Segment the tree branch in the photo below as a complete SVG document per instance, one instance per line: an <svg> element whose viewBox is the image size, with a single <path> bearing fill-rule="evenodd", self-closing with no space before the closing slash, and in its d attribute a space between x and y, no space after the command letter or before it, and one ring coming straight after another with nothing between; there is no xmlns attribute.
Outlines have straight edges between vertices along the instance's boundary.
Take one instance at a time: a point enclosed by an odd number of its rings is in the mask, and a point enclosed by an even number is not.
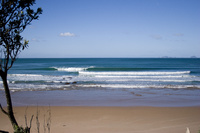
<svg viewBox="0 0 200 133"><path fill-rule="evenodd" d="M0 103L0 108L3 113L7 115L9 114L2 108L1 104Z"/></svg>
<svg viewBox="0 0 200 133"><path fill-rule="evenodd" d="M13 16L13 15L15 12L15 10L16 12L19 7L19 4L18 6L13 6L16 8L14 8L12 13L11 11L11 14L7 21L6 20L5 25L10 21Z"/></svg>

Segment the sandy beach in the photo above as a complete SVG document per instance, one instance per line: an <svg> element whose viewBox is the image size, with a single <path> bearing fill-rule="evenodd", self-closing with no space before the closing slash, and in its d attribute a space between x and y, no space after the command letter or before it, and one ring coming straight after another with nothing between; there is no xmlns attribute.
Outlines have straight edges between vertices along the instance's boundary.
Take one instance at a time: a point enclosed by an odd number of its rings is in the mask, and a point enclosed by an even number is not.
<svg viewBox="0 0 200 133"><path fill-rule="evenodd" d="M197 133L200 129L200 107L69 107L54 106L50 107L51 113L51 124L50 129L52 133L170 133L185 133L186 127L190 128L191 133ZM40 126L40 132L43 132L44 116L46 120L48 117L48 111L47 113L49 107L45 106L38 107ZM19 125L25 125L25 121L24 116L25 115L26 107L15 107L14 110L16 118L18 121ZM31 131L33 132L37 132L36 121L35 117L37 112L37 107L28 107L27 112L28 123L32 115L34 115ZM6 116L0 112L1 119L0 120L0 130L12 132L11 124Z"/></svg>
<svg viewBox="0 0 200 133"><path fill-rule="evenodd" d="M171 59L153 58L104 58L100 59L96 58L84 58L42 59L36 59L20 59L15 65L8 78L15 115L19 125L25 126L25 113L27 105L28 107L27 113L28 123L32 115L34 115L31 131L33 133L37 133L36 119L37 107L40 121L40 133L44 133L43 124L47 122L48 114L48 106L51 106L51 133L170 133L185 133L188 126L192 133L199 133L200 127L200 78L199 59L193 59L175 58ZM8 118L0 110L0 130L8 131L12 133L12 128ZM6 107L6 98L2 84L0 84L0 102L3 107Z"/></svg>

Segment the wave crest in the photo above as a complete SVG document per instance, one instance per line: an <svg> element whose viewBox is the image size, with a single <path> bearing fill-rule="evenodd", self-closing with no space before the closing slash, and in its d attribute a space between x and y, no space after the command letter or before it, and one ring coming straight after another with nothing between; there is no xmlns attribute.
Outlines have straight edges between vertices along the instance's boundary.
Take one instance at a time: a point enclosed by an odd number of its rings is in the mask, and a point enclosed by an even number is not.
<svg viewBox="0 0 200 133"><path fill-rule="evenodd" d="M92 67L85 67L87 68L81 67L51 67L59 71L63 71L72 72L78 72L87 70L89 68L94 68Z"/></svg>
<svg viewBox="0 0 200 133"><path fill-rule="evenodd" d="M184 74L188 74L191 72L189 71L183 71L169 72L85 72L81 71L78 73L88 75L173 75Z"/></svg>

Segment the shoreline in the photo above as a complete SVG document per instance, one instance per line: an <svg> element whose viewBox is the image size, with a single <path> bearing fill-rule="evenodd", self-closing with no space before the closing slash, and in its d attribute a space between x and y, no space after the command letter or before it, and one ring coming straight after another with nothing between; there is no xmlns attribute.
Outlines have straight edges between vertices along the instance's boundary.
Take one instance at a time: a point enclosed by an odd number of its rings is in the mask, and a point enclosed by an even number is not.
<svg viewBox="0 0 200 133"><path fill-rule="evenodd" d="M22 106L24 107L14 107L14 112L19 125L25 125L24 118L25 112L27 109L27 114L28 124L32 114L34 117L31 130L33 132L37 132L36 127L36 121L35 117L38 109L39 111L40 129L43 133L44 114L46 119L48 119L48 113L49 107L51 112L51 132L53 133L57 132L62 133L115 133L163 133L173 132L180 133L185 133L187 127L189 127L192 133L197 133L200 129L200 107L101 107L95 107L81 106L77 107L67 106L32 106L28 107ZM1 119L0 120L0 130L12 132L11 124L6 116L0 112Z"/></svg>
<svg viewBox="0 0 200 133"><path fill-rule="evenodd" d="M73 90L62 90L40 91L23 91L11 92L12 99L13 103L13 106L109 106L119 106L123 107L138 106L164 107L187 107L200 106L200 101L199 90L195 91L191 90L192 91L187 95L187 91L179 89L175 90L170 90L164 89L166 90L151 89L153 90L147 89L132 89L134 90L126 89L120 90L114 89L116 90L110 89L103 89L105 88L97 89L90 88L84 89L77 88ZM2 107L6 106L6 103L4 91L0 91L1 103Z"/></svg>
<svg viewBox="0 0 200 133"><path fill-rule="evenodd" d="M31 116L34 115L34 118L32 124L31 132L37 132L36 120L37 110L39 110L40 128L40 132L43 132L43 122L48 119L48 111L50 106L51 114L51 133L93 133L165 133L172 132L181 133L185 133L187 127L189 127L192 133L198 133L200 129L200 104L198 95L184 95L180 95L182 90L168 91L155 93L159 90L153 90L151 91L138 89L134 91L125 90L95 89L87 88L89 89L65 90L41 91L25 91L11 92L15 116L20 126L25 126L25 114L27 114L28 124L29 125ZM12 132L12 128L8 118L0 110L0 130ZM1 103L5 109L5 96L3 91L0 91Z"/></svg>

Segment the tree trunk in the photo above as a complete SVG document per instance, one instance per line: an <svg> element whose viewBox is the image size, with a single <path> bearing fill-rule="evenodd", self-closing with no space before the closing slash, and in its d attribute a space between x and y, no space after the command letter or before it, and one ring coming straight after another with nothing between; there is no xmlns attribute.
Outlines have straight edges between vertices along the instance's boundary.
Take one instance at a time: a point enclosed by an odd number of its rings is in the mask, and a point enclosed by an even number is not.
<svg viewBox="0 0 200 133"><path fill-rule="evenodd" d="M7 81L7 74L5 73L1 73L1 77L3 82L5 92L7 104L7 114L9 118L14 130L18 129L19 127L17 122L14 116L12 104L10 92Z"/></svg>

